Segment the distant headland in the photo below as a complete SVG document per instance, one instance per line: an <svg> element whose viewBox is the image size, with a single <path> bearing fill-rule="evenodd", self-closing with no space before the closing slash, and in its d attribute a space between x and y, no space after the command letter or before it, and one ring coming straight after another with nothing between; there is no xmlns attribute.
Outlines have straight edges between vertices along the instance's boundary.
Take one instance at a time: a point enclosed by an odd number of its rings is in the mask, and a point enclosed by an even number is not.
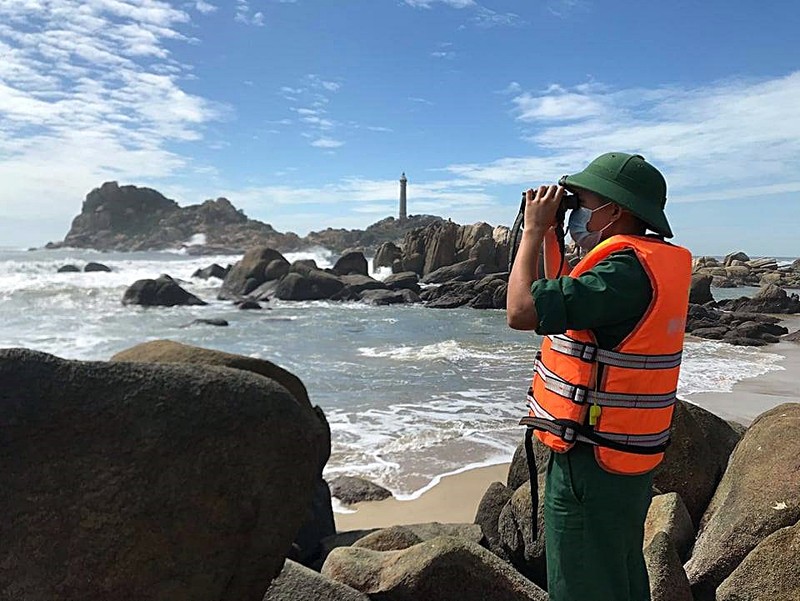
<svg viewBox="0 0 800 601"><path fill-rule="evenodd" d="M177 202L150 188L119 184L113 181L104 183L87 194L80 214L73 219L71 227L63 241L47 243L49 249L66 247L89 248L106 251L130 251L167 250L185 247L190 254L241 254L253 246L267 246L288 253L320 245L338 253L351 248L373 251L384 242L398 242L408 232L443 219L433 215L412 215L401 218L388 217L368 226L365 230L327 229L310 233L303 238L292 232L279 232L269 224L249 218L226 198L207 200L200 204L180 207Z"/></svg>

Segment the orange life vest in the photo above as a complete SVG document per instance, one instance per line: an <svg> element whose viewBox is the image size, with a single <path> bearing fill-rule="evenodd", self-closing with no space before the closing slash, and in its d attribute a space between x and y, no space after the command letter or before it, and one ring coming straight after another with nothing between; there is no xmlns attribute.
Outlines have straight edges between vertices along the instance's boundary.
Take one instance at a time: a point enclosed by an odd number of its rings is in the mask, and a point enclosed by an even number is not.
<svg viewBox="0 0 800 601"><path fill-rule="evenodd" d="M619 235L610 237L591 250L569 274L576 278L613 253L633 249L648 276L652 287L652 299L644 316L631 333L613 350L600 349L592 332L588 330L569 330L564 334L545 337L536 359L533 380L528 395L529 415L520 422L534 429L537 438L556 452L566 452L578 441L593 444L596 460L601 467L612 473L633 475L647 473L660 463L669 438L681 360L691 275L691 256L690 251L652 237Z"/></svg>

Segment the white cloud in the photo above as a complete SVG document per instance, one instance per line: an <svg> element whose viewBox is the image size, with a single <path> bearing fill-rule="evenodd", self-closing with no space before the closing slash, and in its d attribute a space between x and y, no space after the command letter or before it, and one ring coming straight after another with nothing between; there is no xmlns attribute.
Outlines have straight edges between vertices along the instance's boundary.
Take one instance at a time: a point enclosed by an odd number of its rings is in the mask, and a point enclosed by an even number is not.
<svg viewBox="0 0 800 601"><path fill-rule="evenodd" d="M195 7L197 11L203 14L209 14L214 12L218 10L218 7L203 0L196 0Z"/></svg>
<svg viewBox="0 0 800 601"><path fill-rule="evenodd" d="M180 81L190 74L189 69L172 58L166 43L188 39L177 28L190 20L186 13L158 0L52 0L45 4L34 2L0 2L0 134L0 214L17 216L43 210L52 215L74 215L75 205L87 191L107 179L133 180L166 178L179 170L188 174L198 168L187 159L169 149L172 142L200 140L205 123L223 116L225 109L182 89Z"/></svg>
<svg viewBox="0 0 800 601"><path fill-rule="evenodd" d="M311 146L318 148L323 148L328 149L337 148L343 146L345 142L329 138L319 138L311 142Z"/></svg>
<svg viewBox="0 0 800 601"><path fill-rule="evenodd" d="M236 0L235 13L234 20L242 24L257 26L259 27L264 25L264 14L261 12L253 12L249 4L248 0Z"/></svg>
<svg viewBox="0 0 800 601"><path fill-rule="evenodd" d="M437 4L440 4L459 9L477 6L475 0L404 0L404 3L415 8L424 8L428 9Z"/></svg>
<svg viewBox="0 0 800 601"><path fill-rule="evenodd" d="M435 58L439 58L451 60L455 58L456 54L454 51L435 51L431 52L431 56Z"/></svg>
<svg viewBox="0 0 800 601"><path fill-rule="evenodd" d="M430 101L424 98L418 97L409 97L408 99L413 102L416 103L429 105L433 105L433 102Z"/></svg>
<svg viewBox="0 0 800 601"><path fill-rule="evenodd" d="M595 83L570 89L556 85L541 93L524 93L513 99L517 109L517 119L533 130L526 138L539 147L536 156L499 159L487 164L453 164L446 169L455 175L486 184L519 184L556 178L561 174L576 170L601 153L615 150L641 153L664 172L670 187L670 198L677 202L749 197L797 191L800 180L797 171L800 153L800 71L772 79L736 79L699 87L672 86L615 90Z"/></svg>

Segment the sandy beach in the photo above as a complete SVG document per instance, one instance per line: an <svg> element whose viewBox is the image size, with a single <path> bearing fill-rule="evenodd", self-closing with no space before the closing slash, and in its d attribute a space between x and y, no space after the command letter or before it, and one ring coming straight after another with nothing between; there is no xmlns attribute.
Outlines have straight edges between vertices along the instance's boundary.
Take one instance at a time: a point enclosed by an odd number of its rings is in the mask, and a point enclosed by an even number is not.
<svg viewBox="0 0 800 601"><path fill-rule="evenodd" d="M337 531L386 527L395 525L430 522L464 523L473 521L481 498L490 484L496 480L505 484L511 456L508 463L476 469L442 478L441 482L414 500L401 501L394 499L356 504L353 513L335 513ZM703 407L726 419L749 425L755 417L774 406L798 400L798 374L800 370L800 343L782 342L761 348L762 352L774 353L784 357L778 364L781 368L757 377L741 380L734 385L732 392L697 393L685 398L689 401ZM800 327L800 317L792 316L782 322L792 333Z"/></svg>

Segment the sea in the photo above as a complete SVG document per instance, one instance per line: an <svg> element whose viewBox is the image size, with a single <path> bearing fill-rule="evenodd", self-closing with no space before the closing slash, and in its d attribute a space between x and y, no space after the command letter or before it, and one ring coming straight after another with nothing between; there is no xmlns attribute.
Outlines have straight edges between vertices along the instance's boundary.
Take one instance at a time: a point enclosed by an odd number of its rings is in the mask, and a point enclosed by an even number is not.
<svg viewBox="0 0 800 601"><path fill-rule="evenodd" d="M215 297L222 281L191 279L192 272L216 262L224 266L241 258L234 256L191 256L180 251L123 253L80 250L0 250L0 348L25 347L71 359L106 360L118 352L148 340L166 339L272 361L303 379L313 404L323 407L332 430L332 453L324 476L359 475L389 488L400 499L413 499L437 484L443 476L508 461L522 436L519 419L525 412L525 394L530 381L533 356L541 341L534 333L509 330L504 311L464 309L436 310L417 305L376 307L357 303L270 301L262 311L243 311ZM709 341L687 341L678 394L689 401L695 393L730 390L737 381L780 369L780 354ZM202 307L148 308L121 305L124 290L137 279L153 278L165 273L182 281L183 287L210 303ZM322 248L285 255L289 260L314 259L320 267L332 266L338 256ZM56 273L60 266L71 263L81 267L91 260L110 266L112 273ZM756 289L714 289L716 299L752 295ZM196 318L224 318L230 327L186 326ZM372 275L382 280L390 273L383 268Z"/></svg>

